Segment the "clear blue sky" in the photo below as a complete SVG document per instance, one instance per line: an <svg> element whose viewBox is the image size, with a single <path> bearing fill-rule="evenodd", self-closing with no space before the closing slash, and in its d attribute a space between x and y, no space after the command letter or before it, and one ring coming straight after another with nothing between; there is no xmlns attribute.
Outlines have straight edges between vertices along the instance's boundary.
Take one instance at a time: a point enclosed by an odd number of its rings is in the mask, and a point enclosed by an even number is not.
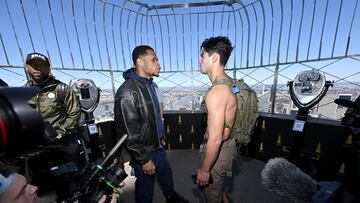
<svg viewBox="0 0 360 203"><path fill-rule="evenodd" d="M305 6L299 0L293 0L294 15L291 22L289 16L285 16L283 23L283 32L280 34L280 0L273 0L274 20L274 29L272 35L270 30L272 21L271 16L266 16L265 23L262 18L259 1L255 1L254 8L247 9L251 25L249 30L245 24L244 35L250 30L251 34L248 52L241 52L241 47L247 45L247 40L240 44L242 34L238 23L235 27L233 16L227 13L223 15L218 14L209 16L202 15L184 18L180 15L170 21L170 28L162 27L163 35L160 35L160 28L158 23L148 27L145 26L141 29L149 29L148 36L139 35L140 26L136 27L129 25L129 30L121 32L120 24L134 24L135 20L143 20L143 26L146 20L126 11L115 8L113 13L110 6L103 7L102 1L95 0L96 14L92 16L93 1L87 0L84 7L82 0L74 1L75 8L74 12L81 50L81 55L78 43L72 11L72 0L56 1L50 0L53 19L50 16L48 0L0 0L0 17L2 21L0 31L6 52L5 56L3 46L0 50L0 65L22 66L23 61L18 45L24 55L34 50L46 54L48 49L53 67L67 67L80 69L91 67L107 70L111 67L120 71L131 66L130 54L133 47L142 43L147 43L156 48L163 70L185 70L198 69L198 53L200 44L205 38L215 35L228 35L233 42L237 41L232 55L229 60L228 67L245 67L247 57L249 61L249 66L256 66L260 64L261 53L263 53L264 64L276 62L276 58L279 35L283 35L280 44L280 62L292 62L296 60L297 46L297 40L300 39L298 57L303 60L307 58L313 59L318 56L320 39L326 2L325 0L317 0L314 22L313 27L309 24L313 15L313 1L305 1ZM329 8L324 30L321 57L331 57L334 39L336 34L336 44L333 56L343 56L347 43L348 35L351 39L348 54L360 54L360 11L359 6L355 7L356 0L347 0L343 2L338 30L336 33L337 19L341 1L337 0L329 0ZM330 80L336 80L359 72L359 61L353 60L343 60L321 70L332 73L326 77ZM171 82L200 85L208 81L206 76L195 75L200 82L195 81L191 83L188 79L193 76L190 72L174 75L170 73L162 73L162 77L155 79L163 86L171 85ZM102 74L68 70L64 72L53 71L55 76L64 81L71 80L71 76L91 78L98 84L110 87L110 81ZM10 84L19 86L26 82L21 80L24 74L23 70L10 68L5 70L0 68L1 78ZM247 77L248 82L252 84L265 80L266 83L272 83L273 79L272 74L273 66L268 68L255 71L252 77ZM305 66L297 64L290 67L280 66L282 76L278 77L280 83L285 83L301 70L310 68ZM177 0L168 1L162 0L153 1L147 0L139 0L150 5L172 4L191 2ZM270 0L263 0L263 4L266 15L270 14L271 8ZM175 30L174 24L178 23L176 29L182 30L182 21L186 30L184 36L174 34ZM333 61L309 63L317 69ZM304 15L302 29L299 36L301 8L304 6ZM260 52L262 43L262 26L265 25L264 52ZM121 73L115 73L116 87L122 82ZM283 10L290 11L290 0L283 1ZM230 12L231 7L211 8L206 11L222 10ZM88 35L84 22L84 9L88 9L87 17ZM190 13L204 12L206 8L191 8ZM350 23L355 8L357 9L352 27L349 35ZM93 17L97 23L98 41L94 32ZM244 70L238 73L239 78L254 70ZM127 8L138 10L138 7L128 1ZM351 81L360 81L358 74L347 79ZM22 8L24 11L31 35L32 44L29 35ZM107 1L119 5L124 1ZM245 6L254 0L243 0ZM53 20L58 35L54 35ZM255 28L259 29L257 39L255 35ZM240 8L241 4L235 4L234 9ZM148 13L153 16L156 12L152 10ZM40 20L44 30L44 35L41 31ZM11 22L10 15L14 24L15 34ZM169 13L168 9L158 13ZM129 17L121 20L120 15ZM293 25L289 34L290 21ZM309 46L311 28L312 38ZM60 46L61 52L61 59L58 50ZM116 25L112 28L112 19ZM242 18L246 15L241 10ZM287 41L290 35L289 48ZM208 2L198 0L192 2ZM176 41L178 49L174 49ZM253 25L258 21L258 27ZM55 42L58 37L59 45ZM114 20L111 14L115 14ZM116 35L113 39L111 34ZM107 59L109 55L110 64ZM143 8L142 13L146 13Z"/></svg>

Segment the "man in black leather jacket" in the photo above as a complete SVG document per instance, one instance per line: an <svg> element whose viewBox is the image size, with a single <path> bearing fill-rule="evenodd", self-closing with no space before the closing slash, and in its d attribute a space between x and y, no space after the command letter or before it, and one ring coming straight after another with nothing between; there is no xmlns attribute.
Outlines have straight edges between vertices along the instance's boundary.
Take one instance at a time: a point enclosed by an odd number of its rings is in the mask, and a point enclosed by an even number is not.
<svg viewBox="0 0 360 203"><path fill-rule="evenodd" d="M155 52L150 46L142 45L133 49L132 58L135 68L128 69L123 75L125 81L117 91L115 98L114 111L115 116L114 121L116 129L118 135L128 134L128 138L125 145L126 150L129 152L131 159L131 165L134 169L136 178L135 187L135 199L137 203L147 203L152 202L154 182L155 175L158 179L162 190L167 202L188 202L174 191L173 176L171 168L166 156L166 152L160 144L161 128L161 121L159 104L155 89L155 84L152 79L153 76L159 76L160 66Z"/></svg>

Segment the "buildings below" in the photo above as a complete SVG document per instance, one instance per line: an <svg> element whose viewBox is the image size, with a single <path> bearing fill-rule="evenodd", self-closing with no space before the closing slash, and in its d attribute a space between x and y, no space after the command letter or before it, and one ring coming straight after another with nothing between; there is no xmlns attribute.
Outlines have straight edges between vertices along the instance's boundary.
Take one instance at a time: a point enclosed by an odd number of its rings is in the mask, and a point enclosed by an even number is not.
<svg viewBox="0 0 360 203"><path fill-rule="evenodd" d="M329 119L333 119L337 120L343 117L347 108L338 105L334 103L334 100L338 98L345 98L354 101L360 94L360 87L356 85L338 83L331 87L329 89L327 93L321 101L308 111L311 116ZM201 104L208 87L203 86L201 87L190 87L186 89L182 88L160 88L163 93L164 99L164 108L165 112L178 111L188 111L193 112L202 111ZM288 87L285 85L278 85L276 93L274 109L274 113L281 114L297 114L297 108L290 98ZM94 113L96 120L113 119L113 96L111 91L102 91L100 102ZM258 100L258 109L262 112L271 112L272 107L271 100L271 96L273 95L271 85L256 85L251 87L257 92Z"/></svg>

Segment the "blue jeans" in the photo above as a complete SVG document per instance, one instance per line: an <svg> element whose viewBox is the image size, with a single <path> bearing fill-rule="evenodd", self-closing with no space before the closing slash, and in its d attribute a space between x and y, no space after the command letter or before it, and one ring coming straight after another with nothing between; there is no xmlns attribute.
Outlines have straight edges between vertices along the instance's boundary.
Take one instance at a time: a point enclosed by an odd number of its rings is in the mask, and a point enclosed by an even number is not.
<svg viewBox="0 0 360 203"><path fill-rule="evenodd" d="M155 179L154 179L156 175L158 180L164 196L168 197L174 194L173 174L169 163L166 156L166 151L162 148L152 153L151 159L154 163L155 167L155 174L153 175L148 175L143 172L141 165L137 164L132 165L134 169L136 178L135 187L135 197L136 203L150 203L152 202Z"/></svg>

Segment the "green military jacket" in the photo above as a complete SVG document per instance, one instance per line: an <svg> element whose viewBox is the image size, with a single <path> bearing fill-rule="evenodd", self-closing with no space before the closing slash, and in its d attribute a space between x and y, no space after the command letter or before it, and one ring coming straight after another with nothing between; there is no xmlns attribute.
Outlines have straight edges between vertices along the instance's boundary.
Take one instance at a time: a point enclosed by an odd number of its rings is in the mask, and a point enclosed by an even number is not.
<svg viewBox="0 0 360 203"><path fill-rule="evenodd" d="M35 108L42 116L44 120L49 122L55 129L58 133L63 135L67 134L71 134L79 125L80 113L80 108L78 100L76 95L69 85L65 85L64 96L63 101L59 101L60 90L55 88L61 83L59 80L57 80L52 77L51 76L49 80L45 85L38 86L32 81L27 82L26 86L38 87L41 89L39 93L29 101L29 104Z"/></svg>

